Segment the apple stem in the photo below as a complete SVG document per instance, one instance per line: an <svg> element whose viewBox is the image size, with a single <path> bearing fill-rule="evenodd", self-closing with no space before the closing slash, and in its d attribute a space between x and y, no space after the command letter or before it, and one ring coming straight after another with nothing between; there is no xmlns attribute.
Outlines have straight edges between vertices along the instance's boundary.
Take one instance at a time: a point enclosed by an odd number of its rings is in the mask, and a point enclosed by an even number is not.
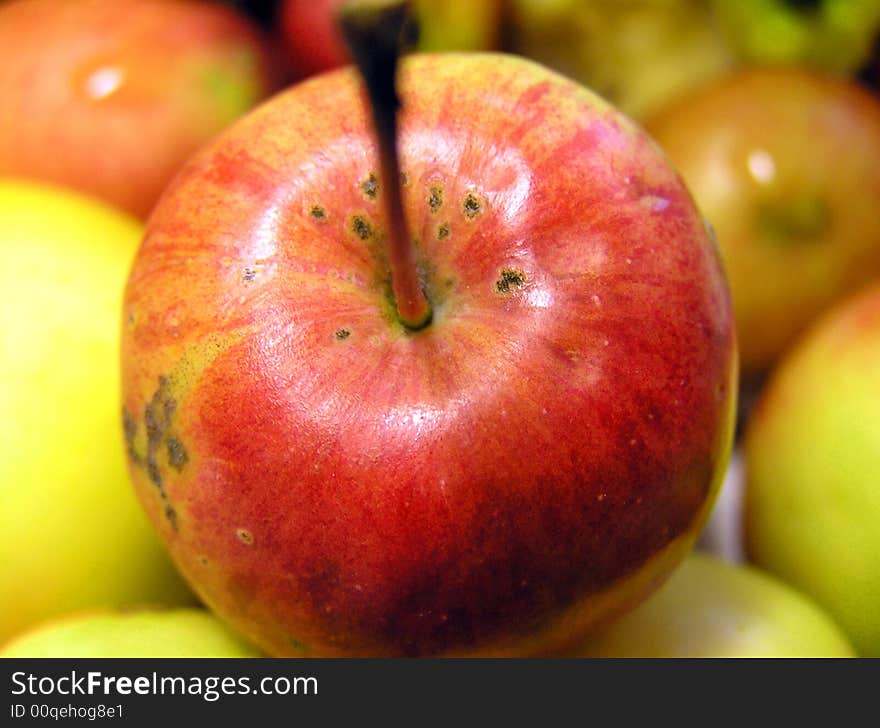
<svg viewBox="0 0 880 728"><path fill-rule="evenodd" d="M409 3L404 0L350 0L341 7L338 20L344 37L365 84L370 102L379 150L381 188L390 225L388 248L392 287L398 318L410 330L419 330L431 322L432 310L421 286L403 205L400 165L397 147L397 114L400 104L396 89L396 74L403 36L408 18Z"/></svg>

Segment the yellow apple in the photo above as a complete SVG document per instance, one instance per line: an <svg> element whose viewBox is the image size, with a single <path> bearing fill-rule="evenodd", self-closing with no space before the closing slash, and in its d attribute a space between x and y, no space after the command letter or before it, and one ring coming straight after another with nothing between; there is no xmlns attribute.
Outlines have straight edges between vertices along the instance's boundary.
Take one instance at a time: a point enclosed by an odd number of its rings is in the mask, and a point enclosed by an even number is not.
<svg viewBox="0 0 880 728"><path fill-rule="evenodd" d="M196 608L177 608L165 610L136 610L129 612L100 611L71 615L42 624L16 637L0 651L0 658L24 657L39 658L231 657L259 657L260 653L243 641L207 610Z"/></svg>
<svg viewBox="0 0 880 728"><path fill-rule="evenodd" d="M75 609L146 602L180 603L192 600L152 532L129 484L122 434L118 354L122 289L142 231L140 225L125 214L73 193L20 180L0 179L0 379L0 606L0 643L32 623Z"/></svg>
<svg viewBox="0 0 880 728"><path fill-rule="evenodd" d="M709 555L696 552L688 557L664 585L652 597L587 641L572 656L595 657L853 657L855 652L838 625L807 597L769 575L750 566L733 564Z"/></svg>
<svg viewBox="0 0 880 728"><path fill-rule="evenodd" d="M744 543L750 560L797 587L821 604L843 627L864 657L880 657L880 424L880 279L837 305L817 320L795 348L777 365L745 429L743 444L745 459Z"/></svg>

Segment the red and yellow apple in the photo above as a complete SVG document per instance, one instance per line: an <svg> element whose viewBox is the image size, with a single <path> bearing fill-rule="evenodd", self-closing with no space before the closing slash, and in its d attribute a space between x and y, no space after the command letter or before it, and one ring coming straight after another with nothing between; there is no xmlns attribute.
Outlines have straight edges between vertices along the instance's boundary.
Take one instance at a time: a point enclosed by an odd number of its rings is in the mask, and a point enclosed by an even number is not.
<svg viewBox="0 0 880 728"><path fill-rule="evenodd" d="M880 273L880 218L877 214L877 201L880 197L880 100L849 80L792 69L746 69L684 99L647 123L647 128L677 166L716 233L731 288L744 373L764 372L816 316L837 300Z"/></svg>
<svg viewBox="0 0 880 728"><path fill-rule="evenodd" d="M750 559L810 595L840 622L861 654L880 658L880 480L880 283L876 283L828 312L778 365L748 425L744 442L746 473L744 542Z"/></svg>
<svg viewBox="0 0 880 728"><path fill-rule="evenodd" d="M0 5L0 98L0 174L35 178L75 188L144 218L179 165L202 144L267 95L273 84L270 62L260 32L245 17L218 3L163 0L14 0Z"/></svg>
<svg viewBox="0 0 880 728"><path fill-rule="evenodd" d="M810 599L783 582L754 567L728 563L715 557L695 552L687 557L660 589L633 610L593 635L571 653L572 657L702 658L765 657L854 657L856 652L838 624Z"/></svg>
<svg viewBox="0 0 880 728"><path fill-rule="evenodd" d="M272 655L532 654L558 648L596 623L635 604L658 585L690 549L709 511L729 457L737 373L731 307L717 252L685 186L654 143L629 120L581 86L526 60L494 53L411 56L400 69L400 182L411 250L433 316L424 328L406 326L393 293L385 241L400 221L385 214L386 189L361 84L351 68L319 76L294 87L247 116L186 165L152 215L125 294L122 357L125 428L135 489L179 567L207 604L243 634Z"/></svg>
<svg viewBox="0 0 880 728"><path fill-rule="evenodd" d="M63 189L18 180L0 179L0 374L4 383L0 396L0 643L30 625L69 611L143 603L190 604L194 598L181 581L131 491L119 423L121 409L118 358L121 299L128 271L143 231L138 221L101 203Z"/></svg>
<svg viewBox="0 0 880 728"><path fill-rule="evenodd" d="M199 608L153 609L142 608L126 611L99 610L68 615L36 626L18 635L0 649L0 658L244 658L261 656L257 650L243 641L211 613Z"/></svg>

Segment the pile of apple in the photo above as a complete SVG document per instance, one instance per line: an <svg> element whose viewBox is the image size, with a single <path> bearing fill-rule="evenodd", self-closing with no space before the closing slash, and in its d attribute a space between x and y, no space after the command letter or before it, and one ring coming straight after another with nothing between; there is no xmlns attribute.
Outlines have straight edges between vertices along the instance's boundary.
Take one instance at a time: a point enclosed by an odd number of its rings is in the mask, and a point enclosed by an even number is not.
<svg viewBox="0 0 880 728"><path fill-rule="evenodd" d="M0 656L83 656L880 656L880 136L880 101L874 88L880 2L510 0L356 0L245 2L162 0L7 0L0 13L0 271L1 369L0 419ZM711 538L721 526L735 534L732 551Z"/></svg>

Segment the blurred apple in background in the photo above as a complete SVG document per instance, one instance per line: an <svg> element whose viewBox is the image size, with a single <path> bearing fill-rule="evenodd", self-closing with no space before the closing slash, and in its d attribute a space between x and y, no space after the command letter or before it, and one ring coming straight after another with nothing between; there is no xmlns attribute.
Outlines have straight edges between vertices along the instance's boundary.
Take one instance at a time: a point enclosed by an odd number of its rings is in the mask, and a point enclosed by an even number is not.
<svg viewBox="0 0 880 728"><path fill-rule="evenodd" d="M880 0L710 0L720 32L739 61L746 64L794 64L848 74L859 68L869 57L880 28Z"/></svg>
<svg viewBox="0 0 880 728"><path fill-rule="evenodd" d="M0 174L37 178L69 186L101 198L136 215L145 216L180 163L209 138L262 99L273 87L272 72L262 36L251 22L231 8L216 3L167 0L16 0L0 5L0 156Z"/></svg>
<svg viewBox="0 0 880 728"><path fill-rule="evenodd" d="M743 70L690 95L648 122L647 128L679 169L716 234L728 275L734 305L743 371L748 375L765 370L819 312L880 272L880 100L849 80L792 69Z"/></svg>
<svg viewBox="0 0 880 728"><path fill-rule="evenodd" d="M17 636L0 650L0 658L160 658L261 657L260 653L235 634L207 610L195 608L179 608L166 610L98 611L69 615L37 626Z"/></svg>
<svg viewBox="0 0 880 728"><path fill-rule="evenodd" d="M418 49L425 52L450 50L473 51L496 49L499 43L504 0L419 0L412 0L418 23Z"/></svg>
<svg viewBox="0 0 880 728"><path fill-rule="evenodd" d="M637 119L643 118L688 91L717 77L731 66L732 59L716 32L706 0L509 0L511 49L537 60L585 84Z"/></svg>
<svg viewBox="0 0 880 728"><path fill-rule="evenodd" d="M304 78L320 72L343 66L349 62L348 51L334 21L336 11L342 4L344 0L281 0L279 15L279 24L289 59L291 72L294 78Z"/></svg>
<svg viewBox="0 0 880 728"><path fill-rule="evenodd" d="M72 609L147 601L179 603L193 599L177 576L136 501L126 471L124 447L120 429L121 413L118 354L122 288L142 231L135 219L66 190L5 179L0 181L0 376L5 384L0 390L0 599L0 642L28 625Z"/></svg>
<svg viewBox="0 0 880 728"><path fill-rule="evenodd" d="M503 1L497 0L412 0L412 7L418 30L417 49L421 51L470 50L488 50L496 48L500 42ZM300 78L349 64L349 54L335 24L335 13L345 0L282 0L279 13L279 21L294 76Z"/></svg>
<svg viewBox="0 0 880 728"><path fill-rule="evenodd" d="M730 564L709 555L694 553L687 558L657 592L636 608L589 639L570 655L582 657L646 657L650 658L705 657L854 657L854 650L840 627L812 601L782 582L752 567Z"/></svg>
<svg viewBox="0 0 880 728"><path fill-rule="evenodd" d="M746 466L745 540L749 558L810 594L840 622L863 655L880 657L880 282L829 312L778 367L752 417L744 442Z"/></svg>

